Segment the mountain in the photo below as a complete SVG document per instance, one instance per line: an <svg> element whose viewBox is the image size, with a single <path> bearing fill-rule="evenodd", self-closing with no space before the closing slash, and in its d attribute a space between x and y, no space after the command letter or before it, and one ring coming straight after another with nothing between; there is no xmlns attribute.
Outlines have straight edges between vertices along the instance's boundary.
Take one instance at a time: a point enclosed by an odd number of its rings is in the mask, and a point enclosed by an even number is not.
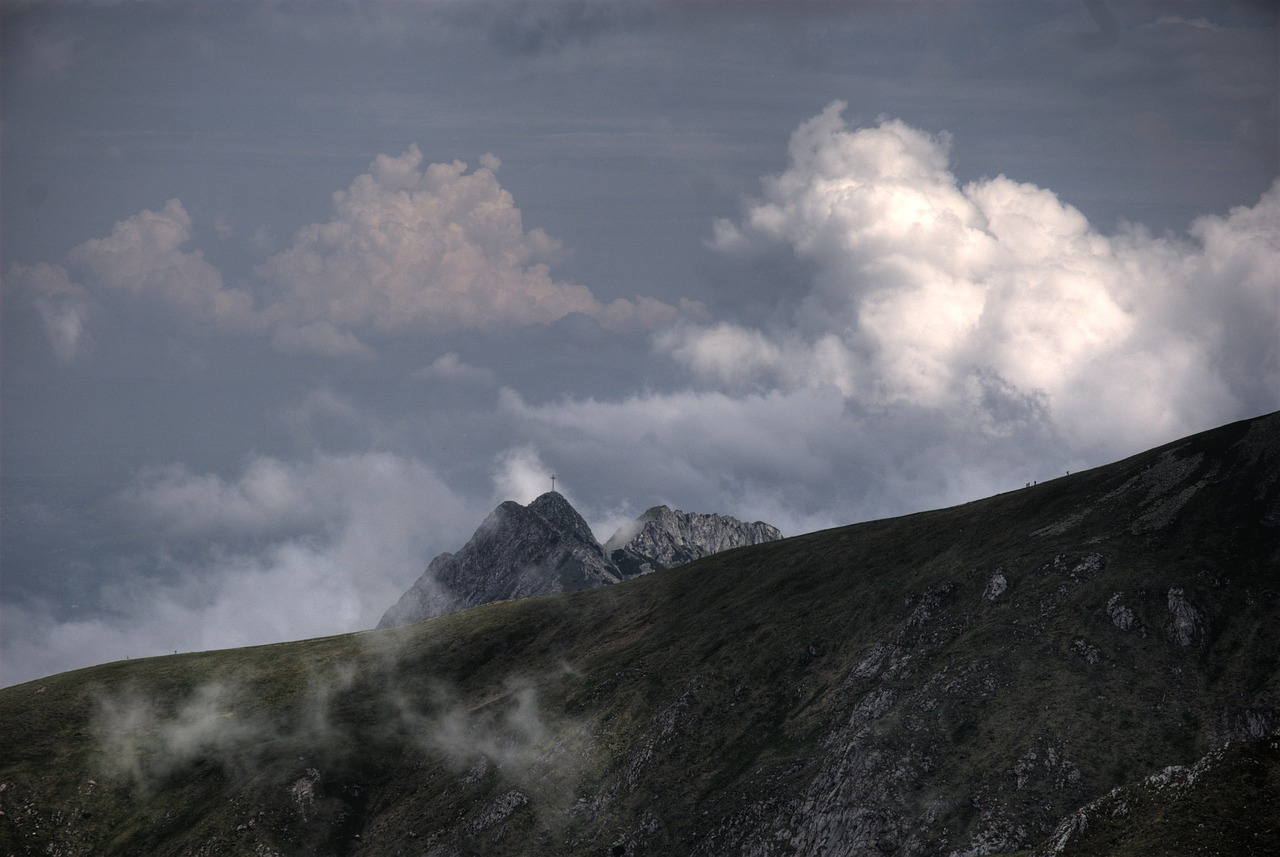
<svg viewBox="0 0 1280 857"><path fill-rule="evenodd" d="M457 554L444 553L434 559L416 583L383 616L377 627L385 628L433 617L458 609L498 600L592 588L617 582L620 578L586 523L561 494L552 491L537 498L526 507L510 500L501 504L485 520L473 536Z"/></svg>
<svg viewBox="0 0 1280 857"><path fill-rule="evenodd" d="M731 517L712 514L687 513L663 505L650 508L635 521L621 528L604 544L604 550L624 578L676 566L729 549L760 544L781 539L782 535L778 529L760 521L746 523Z"/></svg>
<svg viewBox="0 0 1280 857"><path fill-rule="evenodd" d="M393 627L498 600L589 589L618 582L624 578L672 567L731 548L753 545L781 538L779 530L761 522L748 524L727 516L690 514L657 505L617 532L602 548L583 519L559 492L545 493L525 507L508 500L494 510L459 553L438 555L411 588L380 619L377 628Z"/></svg>
<svg viewBox="0 0 1280 857"><path fill-rule="evenodd" d="M824 531L713 555L664 572L593 589L492 603L399 628L271 646L107 664L0 690L0 854L635 855L1036 855L1276 854L1280 846L1280 415L1273 414L1199 434L1122 461L956 507Z"/></svg>

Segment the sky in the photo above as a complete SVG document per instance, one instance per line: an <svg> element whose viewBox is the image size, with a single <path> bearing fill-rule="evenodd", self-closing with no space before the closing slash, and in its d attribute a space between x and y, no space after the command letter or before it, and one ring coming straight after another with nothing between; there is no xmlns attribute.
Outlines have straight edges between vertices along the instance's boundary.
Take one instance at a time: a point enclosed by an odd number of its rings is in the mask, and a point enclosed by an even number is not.
<svg viewBox="0 0 1280 857"><path fill-rule="evenodd" d="M0 683L7 685L113 659L282 641L370 628L439 552L457 550L499 501L528 502L555 482L602 539L653 504L771 522L789 535L973 500L1104 463L1280 405L1280 55L1275 4L1152 2L760 2L583 0L8 2L0 8Z"/></svg>

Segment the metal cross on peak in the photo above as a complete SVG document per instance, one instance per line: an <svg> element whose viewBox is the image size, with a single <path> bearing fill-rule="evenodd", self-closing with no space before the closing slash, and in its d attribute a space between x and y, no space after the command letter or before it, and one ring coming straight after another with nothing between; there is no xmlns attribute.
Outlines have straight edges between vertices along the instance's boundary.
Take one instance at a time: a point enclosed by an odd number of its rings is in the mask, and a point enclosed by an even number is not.
<svg viewBox="0 0 1280 857"><path fill-rule="evenodd" d="M551 489L554 494L555 491L555 486L556 476L553 474L551 477L552 488Z"/></svg>

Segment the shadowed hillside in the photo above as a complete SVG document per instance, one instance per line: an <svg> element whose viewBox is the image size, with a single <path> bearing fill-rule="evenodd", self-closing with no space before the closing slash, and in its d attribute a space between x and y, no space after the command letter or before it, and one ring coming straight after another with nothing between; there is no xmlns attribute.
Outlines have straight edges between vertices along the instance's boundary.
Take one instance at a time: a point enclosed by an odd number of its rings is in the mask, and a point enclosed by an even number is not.
<svg viewBox="0 0 1280 857"><path fill-rule="evenodd" d="M1258 823L1233 853L1276 853L1274 731L1280 718L1280 417L1273 415L1207 432L1115 464L955 508L862 524L727 552L607 588L486 605L397 629L264 647L115 663L0 690L0 851L17 854L741 854L908 855L1006 852L1061 844L1066 854L1138 854L1165 834L1186 854L1218 835L1203 827L1161 831L1162 799L1142 782L1170 765L1202 765L1219 787L1171 789L1182 818L1227 792L1238 816ZM1062 836L1080 809L1123 785L1132 789L1132 827L1110 807L1105 837Z"/></svg>

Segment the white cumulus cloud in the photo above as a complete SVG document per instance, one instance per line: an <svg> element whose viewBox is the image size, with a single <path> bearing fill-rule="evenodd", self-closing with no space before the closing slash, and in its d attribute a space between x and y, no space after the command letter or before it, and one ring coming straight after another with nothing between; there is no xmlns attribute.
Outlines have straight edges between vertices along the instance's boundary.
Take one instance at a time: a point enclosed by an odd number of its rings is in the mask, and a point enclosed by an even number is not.
<svg viewBox="0 0 1280 857"><path fill-rule="evenodd" d="M191 240L192 220L180 201L172 198L159 212L147 210L115 224L109 237L92 239L73 249L69 257L72 265L86 271L92 280L111 290L127 293L140 298L153 298L180 309L199 321L212 321L229 326L242 326L254 323L254 298L246 291L225 286L221 273L198 252L181 249Z"/></svg>
<svg viewBox="0 0 1280 857"><path fill-rule="evenodd" d="M549 266L563 253L560 244L540 229L526 230L512 196L497 181L498 158L482 155L480 167L470 172L463 162L424 164L424 157L416 145L397 157L382 155L345 190L334 194L332 220L300 229L290 247L265 262L260 273L279 294L270 313L289 324L330 323L340 328L386 333L413 330L499 329L553 321L574 312L588 315L613 328L644 328L675 319L678 310L654 299L600 303L586 286L552 279Z"/></svg>
<svg viewBox="0 0 1280 857"><path fill-rule="evenodd" d="M832 385L858 404L880 407L924 406L950 418L969 418L982 411L995 429L1001 419L988 405L993 387L1040 403L1052 428L1074 448L1117 449L1157 441L1272 407L1277 397L1276 316L1280 293L1275 271L1280 260L1280 186L1273 185L1255 206L1197 220L1186 239L1155 238L1136 227L1106 236L1049 190L1000 176L961 185L948 167L948 140L888 118L869 128L849 129L838 101L794 132L788 170L764 181L763 197L750 204L740 222L719 221L712 246L729 253L790 252L817 270L808 291L787 326L766 332L733 324L685 325L656 337L658 345L707 383L731 389Z"/></svg>
<svg viewBox="0 0 1280 857"><path fill-rule="evenodd" d="M376 356L368 337L470 330L501 331L582 314L613 331L649 330L682 317L702 318L702 305L682 299L677 307L649 297L600 301L586 285L553 279L549 266L565 255L560 243L538 228L526 230L512 195L496 180L501 161L487 153L472 172L460 161L427 164L415 144L399 156L379 155L345 190L334 193L331 220L298 229L291 244L259 265L254 281L230 285L199 249L190 249L194 222L180 200L171 198L159 211L146 210L116 223L108 236L87 240L69 252L66 267L46 264L11 269L8 279L23 281L45 320L58 357L65 362L73 357L87 320L88 295L126 295L215 330L269 332L273 346L282 353L365 359ZM213 227L223 241L230 235L221 219ZM67 268L75 272L84 286L72 283Z"/></svg>
<svg viewBox="0 0 1280 857"><path fill-rule="evenodd" d="M716 222L711 246L723 252L762 260L776 253L798 258L812 275L796 302L792 284L778 285L779 312L769 327L684 321L655 333L654 347L690 372L692 389L625 394L610 400L573 398L534 403L509 390L499 397L504 417L579 484L607 481L634 497L677 497L685 506L768 520L793 533L831 524L962 502L1117 458L1195 431L1273 409L1280 398L1277 321L1280 316L1280 185L1273 185L1256 204L1196 220L1185 237L1156 237L1134 225L1106 235L1050 190L1002 176L961 184L948 167L948 139L887 118L868 128L848 128L837 102L794 132L788 169L764 181L762 197L749 203L740 219Z"/></svg>

